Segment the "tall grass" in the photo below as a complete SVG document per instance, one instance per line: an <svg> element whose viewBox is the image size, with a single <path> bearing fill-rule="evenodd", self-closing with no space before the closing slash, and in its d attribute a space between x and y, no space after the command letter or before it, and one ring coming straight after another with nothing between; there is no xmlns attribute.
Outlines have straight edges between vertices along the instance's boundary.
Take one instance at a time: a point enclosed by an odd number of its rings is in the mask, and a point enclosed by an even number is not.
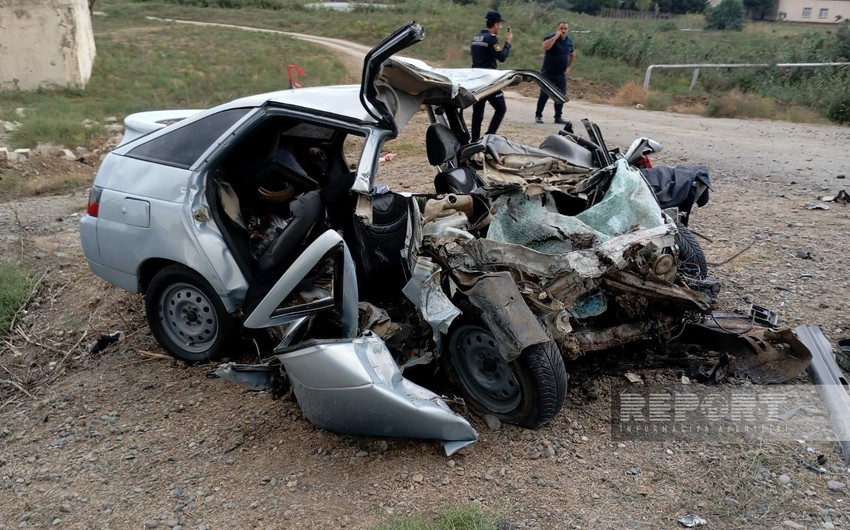
<svg viewBox="0 0 850 530"><path fill-rule="evenodd" d="M32 280L27 274L25 270L17 264L6 260L0 260L0 335L4 335L8 332L15 315L22 307L27 300L32 286Z"/></svg>

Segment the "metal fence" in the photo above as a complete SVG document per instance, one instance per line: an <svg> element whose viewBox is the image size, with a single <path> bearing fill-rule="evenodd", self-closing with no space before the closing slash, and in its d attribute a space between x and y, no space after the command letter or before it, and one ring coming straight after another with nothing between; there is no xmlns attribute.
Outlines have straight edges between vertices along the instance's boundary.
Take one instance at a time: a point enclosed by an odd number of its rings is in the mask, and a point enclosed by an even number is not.
<svg viewBox="0 0 850 530"><path fill-rule="evenodd" d="M645 11L627 10L611 8L602 8L600 15L606 18L631 19L648 20L663 20L675 18L675 15L667 13L657 13L653 11Z"/></svg>
<svg viewBox="0 0 850 530"><path fill-rule="evenodd" d="M731 64L710 64L706 63L696 64L667 64L651 65L647 67L643 85L644 89L649 89L652 72L656 69L694 69L689 91L692 91L698 80L699 72L701 68L756 68L777 67L781 68L804 67L831 67L850 66L850 62L829 62L827 63L777 63L773 64L761 63Z"/></svg>

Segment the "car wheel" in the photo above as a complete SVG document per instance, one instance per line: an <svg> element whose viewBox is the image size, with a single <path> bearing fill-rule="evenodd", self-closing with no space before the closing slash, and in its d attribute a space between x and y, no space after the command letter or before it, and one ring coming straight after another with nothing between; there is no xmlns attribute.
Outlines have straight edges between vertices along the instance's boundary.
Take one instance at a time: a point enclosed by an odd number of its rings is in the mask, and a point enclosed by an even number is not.
<svg viewBox="0 0 850 530"><path fill-rule="evenodd" d="M454 381L460 385L470 406L480 412L494 415L502 421L530 428L536 428L551 420L561 408L565 400L568 378L560 352L553 341L531 346L522 351L517 359L509 364L501 355L494 335L483 325L466 323L455 327L448 333L445 364Z"/></svg>
<svg viewBox="0 0 850 530"><path fill-rule="evenodd" d="M146 314L149 325L156 340L173 357L191 363L203 362L217 359L223 355L233 335L234 325L233 317L227 312L219 297L205 279L194 271L180 265L171 265L158 272L149 284L146 294Z"/></svg>
<svg viewBox="0 0 850 530"><path fill-rule="evenodd" d="M680 223L677 223L678 232L675 237L676 244L678 248L679 272L688 277L701 280L708 278L708 265L702 248L694 233Z"/></svg>

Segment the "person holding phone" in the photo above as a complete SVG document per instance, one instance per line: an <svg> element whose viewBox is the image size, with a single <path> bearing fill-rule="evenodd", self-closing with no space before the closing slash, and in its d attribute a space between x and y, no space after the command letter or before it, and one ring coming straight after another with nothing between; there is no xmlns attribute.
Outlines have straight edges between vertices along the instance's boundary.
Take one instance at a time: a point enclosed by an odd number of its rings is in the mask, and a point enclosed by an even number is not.
<svg viewBox="0 0 850 530"><path fill-rule="evenodd" d="M568 22L560 21L555 32L545 36L543 40L544 57L541 72L542 76L554 84L566 95L567 91L567 79L575 63L575 50L573 40L568 36L569 28ZM541 89L538 100L535 115L535 123L544 123L542 115L548 98L547 94ZM554 122L558 124L568 123L562 118L563 104L555 103L554 107L555 117Z"/></svg>
<svg viewBox="0 0 850 530"><path fill-rule="evenodd" d="M472 39L471 46L472 68L497 69L497 62L504 62L507 58L511 49L512 33L509 25L505 34L504 43L500 42L498 36L505 22L498 11L488 11L485 17L486 28L477 33ZM477 141L480 137L486 103L490 103L494 110L494 114L487 130L487 134L495 134L506 112L506 106L503 91L499 91L473 104L472 119L471 141Z"/></svg>

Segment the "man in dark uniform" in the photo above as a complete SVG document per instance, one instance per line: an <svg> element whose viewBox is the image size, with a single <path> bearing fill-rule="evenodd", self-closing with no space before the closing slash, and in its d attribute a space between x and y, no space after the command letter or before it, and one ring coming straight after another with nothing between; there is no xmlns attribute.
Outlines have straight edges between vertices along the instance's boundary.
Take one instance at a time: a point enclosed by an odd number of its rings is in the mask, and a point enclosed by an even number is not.
<svg viewBox="0 0 850 530"><path fill-rule="evenodd" d="M566 95L567 91L567 77L570 73L574 65L575 57L574 43L568 35L569 25L562 21L558 25L555 32L544 37L542 46L545 51L541 74L555 85ZM536 108L535 119L536 123L543 123L542 114L549 96L541 89ZM555 123L561 124L567 122L562 118L563 104L555 103Z"/></svg>
<svg viewBox="0 0 850 530"><path fill-rule="evenodd" d="M511 47L512 33L510 28L506 31L504 44L499 42L498 35L504 22L499 12L490 10L485 17L486 29L483 29L473 37L471 44L472 68L497 69L497 61L503 62L507 59ZM487 130L487 134L495 134L506 112L506 106L503 92L499 91L473 104L472 121L472 141L477 141L480 137L485 108L487 101L494 109L494 115Z"/></svg>

